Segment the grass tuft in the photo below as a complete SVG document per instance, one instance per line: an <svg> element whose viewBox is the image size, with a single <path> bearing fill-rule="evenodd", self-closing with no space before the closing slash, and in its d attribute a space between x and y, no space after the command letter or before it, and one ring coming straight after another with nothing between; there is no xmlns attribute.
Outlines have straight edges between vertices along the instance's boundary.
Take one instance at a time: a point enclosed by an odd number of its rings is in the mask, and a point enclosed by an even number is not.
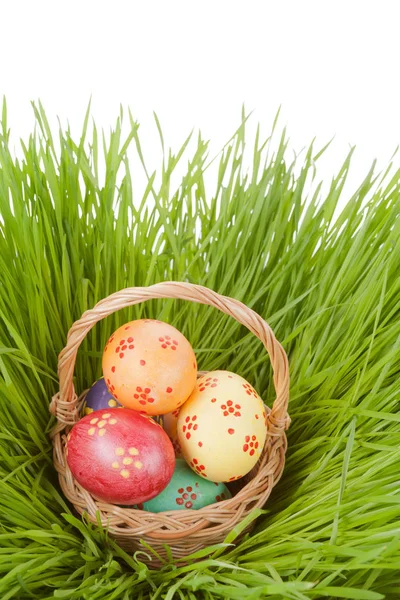
<svg viewBox="0 0 400 600"><path fill-rule="evenodd" d="M365 600L396 599L400 597L400 411L400 244L400 170L390 167L379 177L372 168L350 199L343 198L343 188L351 164L350 152L326 193L309 191L322 151L312 145L295 162L288 158L286 133L275 143L256 134L252 151L252 169L245 169L245 119L219 156L214 190L204 182L209 162L207 143L199 136L193 152L187 139L178 152L166 151L159 121L155 116L163 153L157 174L148 171L141 149L137 122L121 113L113 130L102 138L86 113L80 139L73 139L69 129L52 133L41 104L34 105L36 127L29 139L22 141L19 159L11 151L6 105L4 100L0 134L0 598L117 600L218 598L247 600L344 598ZM119 548L104 531L76 518L61 494L51 460L49 400L57 389L57 358L72 322L100 299L121 288L174 279L195 282L242 301L266 318L289 353L291 368L291 423L286 470L252 533L235 548L232 535L207 558L200 553L200 562L179 568L167 563L161 570L149 570L142 560L149 547L132 557ZM146 316L167 320L183 331L195 348L201 369L229 368L249 379L269 404L274 396L269 362L258 340L229 318L203 306L176 301L152 301L109 317L94 328L79 350L75 384L80 391L100 375L100 353L110 332L128 319ZM129 152L142 167L148 186L138 198ZM182 180L174 184L175 174L186 159Z"/></svg>

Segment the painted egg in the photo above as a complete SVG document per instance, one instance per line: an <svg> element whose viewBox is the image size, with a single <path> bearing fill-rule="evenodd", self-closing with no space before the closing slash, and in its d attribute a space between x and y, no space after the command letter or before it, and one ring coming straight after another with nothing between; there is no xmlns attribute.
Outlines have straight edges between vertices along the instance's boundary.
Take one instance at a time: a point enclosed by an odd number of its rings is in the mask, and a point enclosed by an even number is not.
<svg viewBox="0 0 400 600"><path fill-rule="evenodd" d="M244 379L237 374L226 371L214 371L206 374L198 379L195 389L190 397L180 410L177 423L178 437L184 458L197 474L213 481L233 481L246 475L255 465L259 459L265 443L267 433L266 422L266 414L262 400L252 386Z"/></svg>
<svg viewBox="0 0 400 600"><path fill-rule="evenodd" d="M222 483L216 483L203 479L194 473L183 459L177 459L174 473L171 480L165 489L158 495L152 499L144 503L138 505L139 508L155 513L173 510L198 509L223 500L231 498L231 494L227 487Z"/></svg>
<svg viewBox="0 0 400 600"><path fill-rule="evenodd" d="M163 417L163 421L162 425L168 436L171 441L174 448L176 457L180 458L183 456L178 438L177 431L177 425L180 408L176 409L176 410L166 414Z"/></svg>
<svg viewBox="0 0 400 600"><path fill-rule="evenodd" d="M85 398L82 409L83 415L91 414L93 411L111 408L123 408L121 404L116 400L109 391L103 376L91 386Z"/></svg>
<svg viewBox="0 0 400 600"><path fill-rule="evenodd" d="M126 407L145 412L150 415L161 415L173 411L184 403L194 389L197 375L197 365L195 355L189 342L179 331L169 324L154 320L144 319L129 322L114 332L108 341L103 354L103 373L109 390L118 401Z"/></svg>
<svg viewBox="0 0 400 600"><path fill-rule="evenodd" d="M97 411L84 417L74 425L68 436L66 454L68 465L75 479L88 491L99 499L111 503L129 505L146 501L160 493L167 485L172 477L175 465L175 456L171 442L161 426L148 416L132 410L122 410L114 408L103 411Z"/></svg>

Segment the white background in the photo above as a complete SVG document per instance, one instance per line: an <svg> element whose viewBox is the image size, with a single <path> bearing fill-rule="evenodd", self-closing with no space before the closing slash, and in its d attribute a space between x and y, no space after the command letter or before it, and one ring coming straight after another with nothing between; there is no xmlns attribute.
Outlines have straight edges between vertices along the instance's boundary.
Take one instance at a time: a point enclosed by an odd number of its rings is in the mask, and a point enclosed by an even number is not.
<svg viewBox="0 0 400 600"><path fill-rule="evenodd" d="M99 127L107 128L115 122L121 104L132 109L134 116L141 124L141 135L147 150L158 159L159 147L151 111L156 111L161 121L167 144L176 149L193 127L200 128L205 138L211 140L211 149L217 151L239 125L242 104L253 112L252 121L261 123L263 134L268 133L277 110L281 105L280 125L288 127L292 148L299 152L315 135L320 146L335 136L332 146L320 167L319 176L329 181L352 144L357 146L350 183L355 186L366 172L375 156L381 169L386 165L400 140L399 18L397 1L258 1L254 0L150 1L40 1L0 0L0 94L6 95L14 145L33 130L33 115L29 100L41 99L53 125L57 126L56 115L78 133L91 94L93 115Z"/></svg>

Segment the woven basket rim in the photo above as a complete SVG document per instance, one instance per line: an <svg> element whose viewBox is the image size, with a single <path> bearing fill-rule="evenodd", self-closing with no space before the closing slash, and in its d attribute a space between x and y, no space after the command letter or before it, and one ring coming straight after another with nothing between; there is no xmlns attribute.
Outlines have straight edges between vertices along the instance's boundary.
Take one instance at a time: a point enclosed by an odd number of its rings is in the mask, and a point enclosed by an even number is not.
<svg viewBox="0 0 400 600"><path fill-rule="evenodd" d="M288 413L289 387L289 366L285 351L264 319L254 311L239 301L220 294L206 287L185 282L168 281L145 287L126 288L112 294L100 301L71 326L67 338L67 344L59 355L58 370L60 385L59 392L52 398L49 409L57 417L57 423L51 433L53 444L53 458L63 492L80 514L86 513L89 520L97 524L99 520L117 540L132 539L136 548L141 538L151 544L174 543L174 557L184 556L198 546L204 547L223 537L248 514L255 508L262 507L281 476L284 466L287 443L285 432L291 422ZM100 320L119 310L148 300L162 298L171 298L207 304L234 318L260 339L268 353L271 361L276 398L267 415L268 433L262 455L257 464L246 478L247 482L241 490L230 499L195 510L190 509L155 513L109 504L96 499L79 485L70 472L65 455L66 433L79 418L79 403L82 399L83 394L78 398L73 386L73 376L78 348L92 327Z"/></svg>

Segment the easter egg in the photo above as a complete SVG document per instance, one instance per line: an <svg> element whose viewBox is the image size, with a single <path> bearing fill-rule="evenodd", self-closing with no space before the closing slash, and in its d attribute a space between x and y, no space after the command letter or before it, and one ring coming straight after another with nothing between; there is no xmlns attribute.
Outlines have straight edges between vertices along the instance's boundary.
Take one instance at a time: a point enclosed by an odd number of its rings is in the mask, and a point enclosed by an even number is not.
<svg viewBox="0 0 400 600"><path fill-rule="evenodd" d="M101 378L95 382L89 390L85 398L82 409L82 413L85 415L91 414L93 411L111 408L122 407L122 406L111 394L108 389L104 378Z"/></svg>
<svg viewBox="0 0 400 600"><path fill-rule="evenodd" d="M176 457L182 457L182 453L177 433L177 425L180 408L176 409L176 410L166 414L163 417L163 421L162 425L173 445Z"/></svg>
<svg viewBox="0 0 400 600"><path fill-rule="evenodd" d="M231 494L227 487L222 483L216 483L203 479L194 473L183 459L177 459L175 469L172 478L167 486L160 494L148 501L138 505L139 508L155 513L173 510L198 509L223 500L231 498Z"/></svg>
<svg viewBox="0 0 400 600"><path fill-rule="evenodd" d="M67 438L66 454L68 465L73 475L80 485L98 499L111 503L122 504L134 504L148 500L160 493L168 484L173 474L175 463L175 456L171 442L161 426L148 416L132 410L122 410L114 408L103 411L97 411L84 417L74 425Z"/></svg>
<svg viewBox="0 0 400 600"><path fill-rule="evenodd" d="M127 323L114 332L108 341L104 350L102 363L104 377L111 393L124 406L139 411L143 411L150 415L161 415L173 411L185 402L193 390L197 375L197 367L195 355L189 342L179 331L169 324L155 320L143 319Z"/></svg>
<svg viewBox="0 0 400 600"><path fill-rule="evenodd" d="M265 443L267 433L265 408L261 399L251 385L239 375L226 371L213 371L200 377L192 394L180 410L177 425L178 437L184 458L195 472L203 477L215 481L233 481L246 475L255 465L259 459Z"/></svg>

